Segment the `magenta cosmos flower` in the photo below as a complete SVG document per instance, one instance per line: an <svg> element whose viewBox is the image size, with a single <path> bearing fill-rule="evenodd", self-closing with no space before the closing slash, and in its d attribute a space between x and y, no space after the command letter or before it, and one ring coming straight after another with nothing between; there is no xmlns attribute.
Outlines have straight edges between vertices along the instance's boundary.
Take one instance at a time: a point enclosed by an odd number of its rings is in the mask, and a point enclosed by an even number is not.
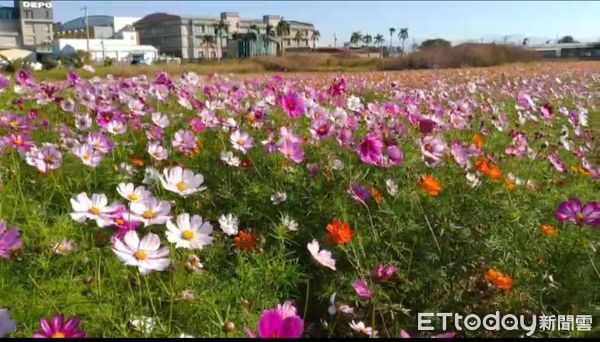
<svg viewBox="0 0 600 342"><path fill-rule="evenodd" d="M22 247L22 242L19 230L15 229L7 229L7 226L5 222L0 221L0 258L9 259L13 251L16 251Z"/></svg>
<svg viewBox="0 0 600 342"><path fill-rule="evenodd" d="M386 281L392 278L397 272L397 268L393 266L386 266L382 264L378 264L375 268L372 273L372 278L376 280Z"/></svg>
<svg viewBox="0 0 600 342"><path fill-rule="evenodd" d="M555 214L555 215L558 220L563 222L574 223L580 226L584 224L592 226L600 225L600 205L596 202L589 202L584 204L578 199L570 199L561 203L560 204Z"/></svg>
<svg viewBox="0 0 600 342"><path fill-rule="evenodd" d="M59 315L50 320L43 319L40 321L41 331L33 335L34 338L81 338L86 337L86 333L76 329L79 327L80 321L79 319L69 319L65 321L65 317L63 315Z"/></svg>
<svg viewBox="0 0 600 342"><path fill-rule="evenodd" d="M269 338L300 338L304 330L304 322L297 314L296 308L287 300L283 305L278 305L276 308L269 310L263 312L258 323L258 335L247 329L247 333L250 337Z"/></svg>
<svg viewBox="0 0 600 342"><path fill-rule="evenodd" d="M359 155L362 161L367 164L373 165L377 165L380 163L382 156L382 150L384 145L380 138L374 135L366 135L359 147Z"/></svg>
<svg viewBox="0 0 600 342"><path fill-rule="evenodd" d="M284 95L282 99L282 104L283 110L287 113L290 118L297 118L304 114L305 110L305 105L303 100L300 95L295 92L288 92L288 94Z"/></svg>

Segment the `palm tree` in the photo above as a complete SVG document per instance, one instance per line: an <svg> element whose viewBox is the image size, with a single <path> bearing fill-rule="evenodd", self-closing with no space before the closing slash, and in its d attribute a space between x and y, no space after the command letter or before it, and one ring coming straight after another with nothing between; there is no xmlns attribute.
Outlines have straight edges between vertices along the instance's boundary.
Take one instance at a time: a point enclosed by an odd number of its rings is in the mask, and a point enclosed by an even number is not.
<svg viewBox="0 0 600 342"><path fill-rule="evenodd" d="M390 39L390 51L391 53L393 38L393 36L396 31L396 29L392 27L390 29L389 27Z"/></svg>
<svg viewBox="0 0 600 342"><path fill-rule="evenodd" d="M356 31L358 32L354 32L351 34L350 43L356 44L361 42L363 39L363 37L360 31Z"/></svg>
<svg viewBox="0 0 600 342"><path fill-rule="evenodd" d="M210 35L206 35L202 37L203 47L205 51L204 58L208 58L209 54L207 48L208 47L213 45L215 41L214 36Z"/></svg>
<svg viewBox="0 0 600 342"><path fill-rule="evenodd" d="M303 38L303 34L302 31L297 31L295 36L294 39L296 42L298 49L300 46L300 42Z"/></svg>
<svg viewBox="0 0 600 342"><path fill-rule="evenodd" d="M382 34L377 34L374 38L374 44L380 46L380 57L384 56L383 55L383 53L382 46L383 48L384 39Z"/></svg>
<svg viewBox="0 0 600 342"><path fill-rule="evenodd" d="M269 24L267 24L265 29L267 37L268 36L272 36L276 35L276 33L273 26Z"/></svg>
<svg viewBox="0 0 600 342"><path fill-rule="evenodd" d="M313 49L316 48L316 40L317 42L320 38L320 32L318 30L314 30L312 36L313 45Z"/></svg>
<svg viewBox="0 0 600 342"><path fill-rule="evenodd" d="M222 40L222 33L224 32L228 32L228 26L229 25L225 24L222 20L217 23L212 25L215 33L215 35L217 38L217 45L220 53L221 52L222 48L221 46ZM221 57L221 54L219 54L219 61Z"/></svg>
<svg viewBox="0 0 600 342"><path fill-rule="evenodd" d="M364 39L364 42L367 46L368 47L371 43L373 41L373 37L369 34L366 34L363 39Z"/></svg>
<svg viewBox="0 0 600 342"><path fill-rule="evenodd" d="M288 22L284 20L283 16L282 18L278 23L276 29L276 33L279 38L280 42L280 50L282 54L283 54L285 50L285 46L283 42L283 37L289 36L290 32L290 26Z"/></svg>
<svg viewBox="0 0 600 342"><path fill-rule="evenodd" d="M399 32L398 35L399 39L402 40L402 54L404 54L404 48L405 40L408 39L409 35L408 34L408 28L400 28L398 32Z"/></svg>

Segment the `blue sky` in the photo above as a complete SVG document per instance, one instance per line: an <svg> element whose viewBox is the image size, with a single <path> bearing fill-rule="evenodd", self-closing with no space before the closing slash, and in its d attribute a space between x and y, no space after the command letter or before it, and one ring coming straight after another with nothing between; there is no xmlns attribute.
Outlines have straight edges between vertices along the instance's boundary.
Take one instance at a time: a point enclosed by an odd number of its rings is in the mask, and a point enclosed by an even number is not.
<svg viewBox="0 0 600 342"><path fill-rule="evenodd" d="M85 4L88 8L88 13L121 16L143 16L156 11L203 16L218 16L221 11L238 11L242 17L261 18L263 14L277 14L289 19L312 22L321 33L319 45L326 46L333 43L334 32L338 39L338 46L349 38L352 31L374 34L381 33L389 40L388 27L409 27L409 43L413 38L419 41L427 38L440 37L453 41L478 40L490 41L506 35L517 35L549 39L568 34L585 41L597 41L600 34L600 2L592 1L497 1L396 1L205 1L66 1L54 0L55 20L66 21L82 15L80 9ZM0 1L4 6L12 1ZM523 38L516 36L515 40Z"/></svg>

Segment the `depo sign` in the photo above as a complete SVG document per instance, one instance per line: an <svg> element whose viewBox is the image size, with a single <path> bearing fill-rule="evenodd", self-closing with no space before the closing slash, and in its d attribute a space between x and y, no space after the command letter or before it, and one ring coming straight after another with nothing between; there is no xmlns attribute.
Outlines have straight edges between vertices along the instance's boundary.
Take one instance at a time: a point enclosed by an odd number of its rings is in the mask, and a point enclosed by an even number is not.
<svg viewBox="0 0 600 342"><path fill-rule="evenodd" d="M48 9L52 8L52 3L50 2L40 2L28 1L24 1L23 3L23 7L26 8L48 8Z"/></svg>

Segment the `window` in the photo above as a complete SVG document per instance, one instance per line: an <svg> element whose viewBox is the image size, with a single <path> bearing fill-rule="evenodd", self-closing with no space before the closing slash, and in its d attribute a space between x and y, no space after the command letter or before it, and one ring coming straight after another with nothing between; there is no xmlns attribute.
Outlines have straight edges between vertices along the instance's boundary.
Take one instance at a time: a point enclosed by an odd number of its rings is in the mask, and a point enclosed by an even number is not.
<svg viewBox="0 0 600 342"><path fill-rule="evenodd" d="M51 19L50 10L47 9L46 12L46 17L47 19Z"/></svg>
<svg viewBox="0 0 600 342"><path fill-rule="evenodd" d="M32 10L27 10L23 11L25 12L25 18L28 19L32 19L33 17L33 15Z"/></svg>

